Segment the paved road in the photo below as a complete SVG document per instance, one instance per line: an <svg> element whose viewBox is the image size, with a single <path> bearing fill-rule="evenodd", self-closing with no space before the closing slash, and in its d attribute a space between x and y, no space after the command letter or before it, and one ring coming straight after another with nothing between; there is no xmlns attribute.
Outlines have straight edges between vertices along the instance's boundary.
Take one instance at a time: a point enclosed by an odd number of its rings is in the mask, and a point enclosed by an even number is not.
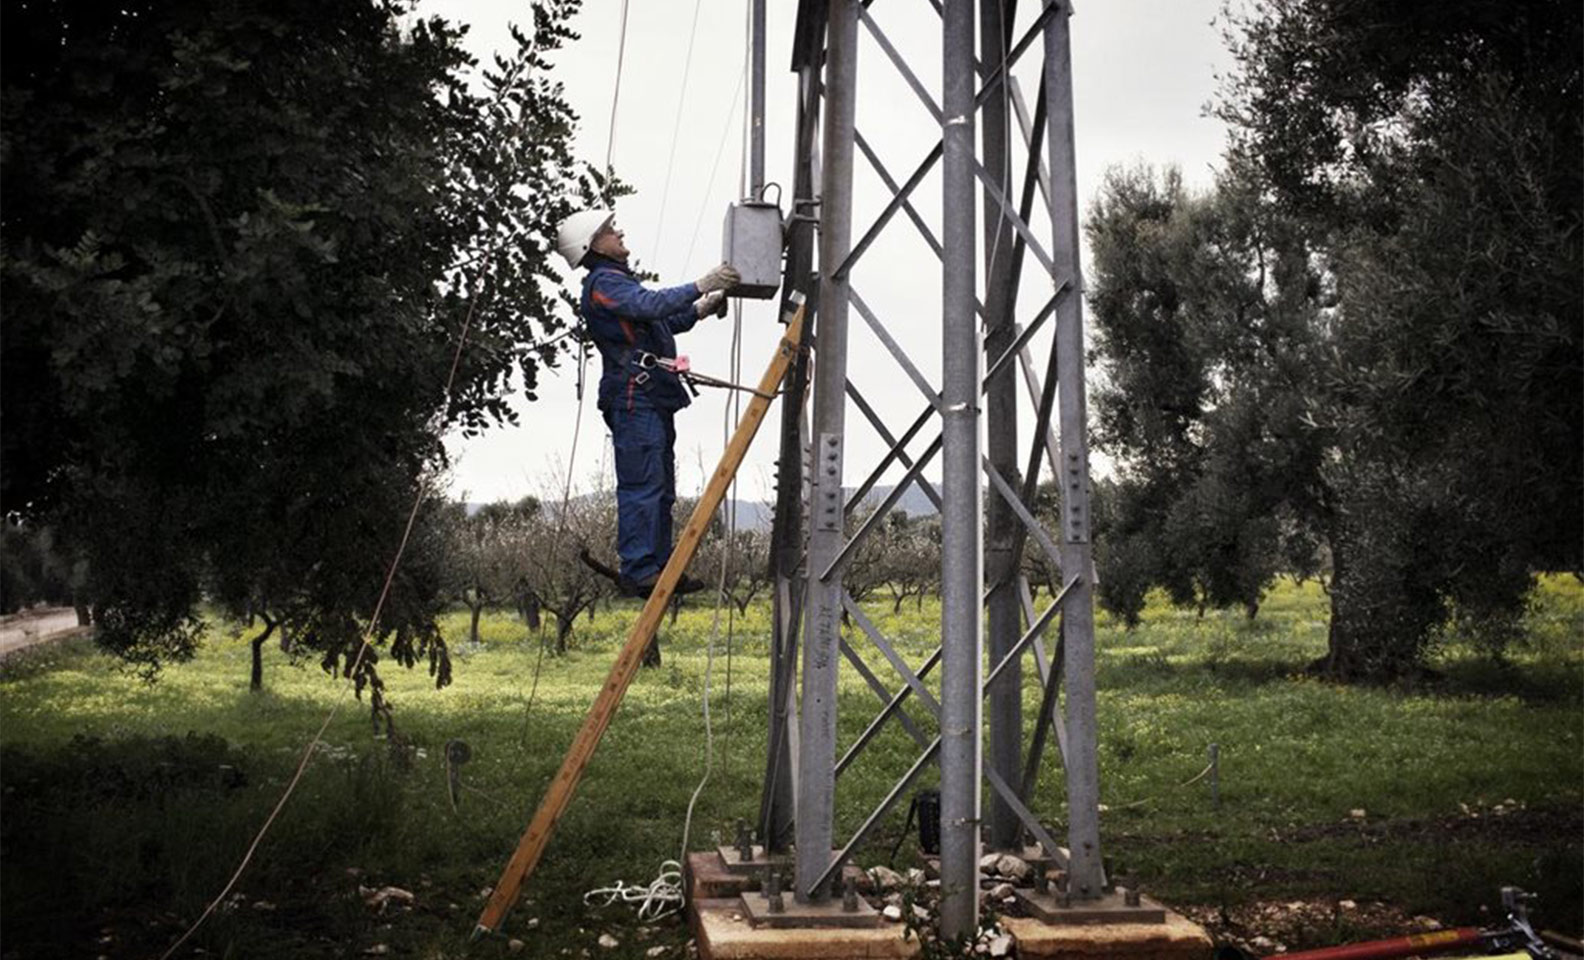
<svg viewBox="0 0 1584 960"><path fill-rule="evenodd" d="M71 608L43 608L8 620L0 626L0 659L15 651L62 634L78 630L76 613Z"/></svg>

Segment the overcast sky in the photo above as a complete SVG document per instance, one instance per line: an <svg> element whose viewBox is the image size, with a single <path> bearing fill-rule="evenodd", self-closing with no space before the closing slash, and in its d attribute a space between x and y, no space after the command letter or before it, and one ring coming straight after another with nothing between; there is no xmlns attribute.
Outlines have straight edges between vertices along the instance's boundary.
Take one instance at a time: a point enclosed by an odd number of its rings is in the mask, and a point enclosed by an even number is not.
<svg viewBox="0 0 1584 960"><path fill-rule="evenodd" d="M741 189L747 0L630 0L626 50L613 147L613 166L639 192L620 201L617 212L629 249L667 285L695 279L720 259L722 217ZM1079 196L1087 207L1109 167L1128 164L1178 165L1191 185L1208 184L1223 146L1223 127L1202 114L1230 60L1214 23L1221 0L1078 0L1072 26ZM480 502L558 489L570 459L577 412L573 369L542 375L537 402L517 402L523 424L470 439L451 437L452 495ZM932 382L938 383L940 343L939 265L907 220L899 216L852 274L853 284ZM572 26L583 36L555 58L555 71L581 121L574 150L596 166L605 162L618 46L620 0L588 0ZM897 180L903 180L939 138L938 127L865 30L860 27L857 125ZM795 84L789 67L795 0L769 0L766 180L791 185ZM848 374L898 433L922 408L923 399L853 311ZM938 18L927 0L879 0L870 12L938 100L941 36ZM725 445L725 393L709 391L678 417L678 488L682 496L698 492ZM508 22L528 22L527 3L498 0L428 0L418 11L470 24L469 47L482 58L509 46ZM746 301L741 311L741 382L757 382L780 334L772 301ZM678 344L699 371L726 378L731 372L733 319L703 321ZM590 386L573 470L578 488L589 489L609 470L609 441ZM770 499L779 410L773 410L739 478L742 499ZM860 482L886 449L857 411L848 409L845 481ZM855 161L854 238L860 236L890 195L860 155ZM1030 257L1020 305L1027 320L1051 291ZM937 225L941 188L938 167L914 195L924 219ZM1039 74L1038 43L1013 71L1032 107ZM1025 1L1017 19L1020 34L1038 7ZM1049 222L1037 213L1033 225L1038 236L1049 237ZM1018 145L1012 169L1022 170Z"/></svg>

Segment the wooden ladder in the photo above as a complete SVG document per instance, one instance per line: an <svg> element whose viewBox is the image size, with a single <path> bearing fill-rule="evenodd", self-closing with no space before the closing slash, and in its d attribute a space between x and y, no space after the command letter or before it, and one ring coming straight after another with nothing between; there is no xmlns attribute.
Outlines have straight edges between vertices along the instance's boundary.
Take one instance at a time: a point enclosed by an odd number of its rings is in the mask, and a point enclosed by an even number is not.
<svg viewBox="0 0 1584 960"><path fill-rule="evenodd" d="M522 886L538 864L561 815L566 811L585 769L637 671L643 655L660 624L677 583L692 560L714 514L731 483L801 343L805 306L801 295L794 295L795 311L756 392L684 529L601 689L538 808L483 909L473 933L474 940L497 931L507 912L517 902Z"/></svg>

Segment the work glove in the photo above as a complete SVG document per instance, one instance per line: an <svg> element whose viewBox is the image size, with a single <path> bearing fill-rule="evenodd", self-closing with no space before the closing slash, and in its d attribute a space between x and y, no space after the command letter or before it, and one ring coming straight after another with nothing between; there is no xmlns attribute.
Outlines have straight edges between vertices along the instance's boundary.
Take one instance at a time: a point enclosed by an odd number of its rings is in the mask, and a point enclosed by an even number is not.
<svg viewBox="0 0 1584 960"><path fill-rule="evenodd" d="M696 281L696 285L701 294L706 294L716 291L728 290L741 281L741 274L736 268L727 263L722 263Z"/></svg>
<svg viewBox="0 0 1584 960"><path fill-rule="evenodd" d="M693 303L696 317L700 319L713 315L718 316L725 316L727 307L725 292L717 290L706 294Z"/></svg>

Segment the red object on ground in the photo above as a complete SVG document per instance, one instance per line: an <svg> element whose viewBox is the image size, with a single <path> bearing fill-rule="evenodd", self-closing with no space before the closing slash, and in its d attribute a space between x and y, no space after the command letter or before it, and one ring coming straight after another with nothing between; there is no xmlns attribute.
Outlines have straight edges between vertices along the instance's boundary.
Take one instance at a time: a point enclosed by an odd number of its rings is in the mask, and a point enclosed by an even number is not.
<svg viewBox="0 0 1584 960"><path fill-rule="evenodd" d="M1276 955L1285 960L1382 960L1442 952L1478 943L1483 935L1480 929L1472 927L1460 928L1312 950Z"/></svg>

